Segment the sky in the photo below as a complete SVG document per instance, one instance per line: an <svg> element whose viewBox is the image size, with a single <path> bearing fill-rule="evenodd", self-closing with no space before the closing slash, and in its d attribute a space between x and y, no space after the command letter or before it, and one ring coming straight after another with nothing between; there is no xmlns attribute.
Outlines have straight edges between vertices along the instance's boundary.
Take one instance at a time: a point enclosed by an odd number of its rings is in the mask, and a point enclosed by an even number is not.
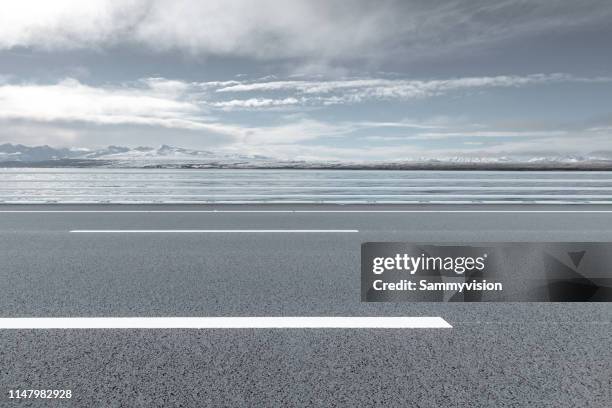
<svg viewBox="0 0 612 408"><path fill-rule="evenodd" d="M305 160L401 160L462 157L532 157L566 155L612 156L612 1L503 0L498 1L226 0L89 0L21 1L0 0L0 142L61 147L98 148L109 145L138 146L174 145L187 148Z"/></svg>

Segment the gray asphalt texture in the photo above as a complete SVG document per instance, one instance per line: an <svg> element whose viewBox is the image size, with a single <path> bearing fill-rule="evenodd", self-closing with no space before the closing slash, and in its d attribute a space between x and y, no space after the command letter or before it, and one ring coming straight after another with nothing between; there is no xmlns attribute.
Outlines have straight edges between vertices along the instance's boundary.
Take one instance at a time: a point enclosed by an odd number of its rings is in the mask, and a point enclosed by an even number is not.
<svg viewBox="0 0 612 408"><path fill-rule="evenodd" d="M441 316L453 325L453 329L368 330L310 329L268 330L0 330L0 406L260 406L493 406L608 407L612 398L611 304L605 303L368 304L359 302L360 243L370 241L455 242L612 241L612 213L337 213L1 213L8 210L394 210L503 210L612 210L595 206L256 206L2 206L0 210L0 316ZM233 234L85 235L68 233L74 229L359 229L359 234ZM7 398L9 388L71 388L75 396L70 401L12 401Z"/></svg>

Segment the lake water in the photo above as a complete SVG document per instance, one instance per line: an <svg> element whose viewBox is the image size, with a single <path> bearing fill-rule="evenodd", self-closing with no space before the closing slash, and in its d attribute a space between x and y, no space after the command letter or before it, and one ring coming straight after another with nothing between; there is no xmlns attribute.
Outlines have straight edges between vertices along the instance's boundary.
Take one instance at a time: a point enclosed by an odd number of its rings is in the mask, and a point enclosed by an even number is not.
<svg viewBox="0 0 612 408"><path fill-rule="evenodd" d="M192 170L125 169L0 169L0 203L599 203L612 204L612 172L582 172L564 171L560 172L460 171L368 171L340 170Z"/></svg>

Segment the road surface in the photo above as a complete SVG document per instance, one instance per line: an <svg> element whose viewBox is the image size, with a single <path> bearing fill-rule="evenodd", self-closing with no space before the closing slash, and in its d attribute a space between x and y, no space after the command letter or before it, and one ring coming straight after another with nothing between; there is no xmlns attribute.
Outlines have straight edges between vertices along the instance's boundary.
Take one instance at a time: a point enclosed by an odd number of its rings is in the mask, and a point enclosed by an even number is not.
<svg viewBox="0 0 612 408"><path fill-rule="evenodd" d="M0 330L1 375L5 405L9 388L70 388L73 392L72 406L138 406L207 405L249 406L358 405L403 406L607 406L611 398L612 358L611 326L612 306L606 303L509 303L455 304L421 303L397 304L360 302L360 243L371 241L452 242L612 241L612 206L511 205L505 206L424 206L244 205L188 206L85 205L15 206L0 206L0 317L59 317L348 316L440 316L452 325L452 329L226 329L17 330Z"/></svg>

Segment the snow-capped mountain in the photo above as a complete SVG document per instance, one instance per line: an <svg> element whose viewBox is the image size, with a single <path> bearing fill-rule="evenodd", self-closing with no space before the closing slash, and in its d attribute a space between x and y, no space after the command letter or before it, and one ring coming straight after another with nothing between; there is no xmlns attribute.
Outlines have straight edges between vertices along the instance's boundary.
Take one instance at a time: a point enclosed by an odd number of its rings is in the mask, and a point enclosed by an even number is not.
<svg viewBox="0 0 612 408"><path fill-rule="evenodd" d="M76 157L83 153L83 150L63 148L54 148L47 146L39 146L31 147L19 144L7 144L9 143L0 145L0 162L18 161L25 162L34 162L72 158Z"/></svg>
<svg viewBox="0 0 612 408"><path fill-rule="evenodd" d="M82 158L93 159L118 160L157 159L159 158L168 159L179 159L177 160L188 159L212 158L216 156L213 152L207 151L192 150L165 145L156 148L150 147L142 147L131 148L119 146L109 146L105 148L89 152L83 155Z"/></svg>
<svg viewBox="0 0 612 408"><path fill-rule="evenodd" d="M116 167L244 168L296 168L385 169L553 169L601 169L612 170L612 152L600 152L587 155L529 156L464 156L384 161L353 162L343 161L301 161L281 160L265 156L232 154L203 150L195 150L166 145L155 147L138 147L110 146L99 149L56 148L44 145L32 147L19 144L2 144L0 148L0 166L70 167L93 166Z"/></svg>
<svg viewBox="0 0 612 408"><path fill-rule="evenodd" d="M133 148L113 145L97 150L66 148L54 148L46 145L33 147L17 144L2 144L0 148L0 163L37 163L59 161L65 162L68 166L72 160L78 165L86 161L98 162L101 166L110 164L140 167L153 165L190 164L199 163L203 165L227 165L248 162L263 162L273 160L266 157L254 155L238 155L217 153L209 151L187 149L166 145L155 147L137 147Z"/></svg>

